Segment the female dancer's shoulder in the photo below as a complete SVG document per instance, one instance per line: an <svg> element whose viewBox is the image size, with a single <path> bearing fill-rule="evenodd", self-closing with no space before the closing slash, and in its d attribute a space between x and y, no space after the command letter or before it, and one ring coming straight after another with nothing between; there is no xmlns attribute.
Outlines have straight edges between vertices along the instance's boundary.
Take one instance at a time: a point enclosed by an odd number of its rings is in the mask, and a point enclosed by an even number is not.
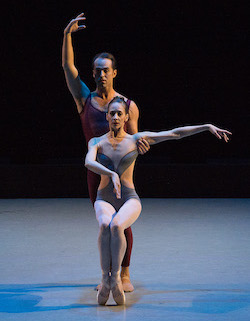
<svg viewBox="0 0 250 321"><path fill-rule="evenodd" d="M104 135L97 137L93 137L93 138L89 140L88 145L90 147L91 147L95 146L99 148L102 145L106 143L104 142L106 142L108 138L107 139L107 134L104 134Z"/></svg>

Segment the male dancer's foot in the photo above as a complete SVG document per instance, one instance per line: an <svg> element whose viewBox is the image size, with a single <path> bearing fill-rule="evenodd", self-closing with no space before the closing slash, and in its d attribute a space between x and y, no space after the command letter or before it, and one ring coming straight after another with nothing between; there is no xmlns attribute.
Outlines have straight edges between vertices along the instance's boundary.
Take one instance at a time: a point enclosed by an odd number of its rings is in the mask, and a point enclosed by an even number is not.
<svg viewBox="0 0 250 321"><path fill-rule="evenodd" d="M121 279L123 287L124 292L132 292L134 291L134 287L131 282L130 280L129 267L122 267L121 272ZM100 284L94 289L97 291L101 288L101 284Z"/></svg>
<svg viewBox="0 0 250 321"><path fill-rule="evenodd" d="M122 267L121 274L121 279L123 287L124 292L132 292L134 291L134 287L131 282L130 279L129 267Z"/></svg>

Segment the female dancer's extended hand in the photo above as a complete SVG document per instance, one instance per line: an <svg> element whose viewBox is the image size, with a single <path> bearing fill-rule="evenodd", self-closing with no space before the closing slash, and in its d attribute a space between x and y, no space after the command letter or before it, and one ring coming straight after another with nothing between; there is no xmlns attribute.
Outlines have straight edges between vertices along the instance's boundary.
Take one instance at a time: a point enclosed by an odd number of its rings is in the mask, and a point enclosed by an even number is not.
<svg viewBox="0 0 250 321"><path fill-rule="evenodd" d="M219 139L220 139L224 138L225 142L228 142L229 140L229 136L228 138L227 134L232 135L232 133L226 130L221 129L213 125L209 124L209 131L213 134Z"/></svg>
<svg viewBox="0 0 250 321"><path fill-rule="evenodd" d="M78 23L86 19L84 16L84 13L79 14L75 19L72 19L65 29L64 32L65 34L70 33L76 32L85 28L87 27L84 25L79 25Z"/></svg>
<svg viewBox="0 0 250 321"><path fill-rule="evenodd" d="M121 197L121 185L119 175L115 172L114 171L111 177L114 187L114 193L115 193L117 198L120 199Z"/></svg>

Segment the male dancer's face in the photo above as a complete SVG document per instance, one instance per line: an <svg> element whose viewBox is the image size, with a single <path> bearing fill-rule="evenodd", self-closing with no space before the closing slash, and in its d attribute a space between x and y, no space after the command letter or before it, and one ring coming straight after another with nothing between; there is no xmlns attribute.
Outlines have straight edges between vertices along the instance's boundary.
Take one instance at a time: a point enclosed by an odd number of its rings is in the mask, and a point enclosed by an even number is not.
<svg viewBox="0 0 250 321"><path fill-rule="evenodd" d="M128 114L126 114L125 109L122 103L117 102L113 102L109 107L109 109L107 115L107 120L109 123L109 125L110 129L116 132L123 128L125 124L128 120Z"/></svg>
<svg viewBox="0 0 250 321"><path fill-rule="evenodd" d="M117 70L112 68L112 62L110 59L104 58L97 58L94 62L93 76L95 80L96 84L99 89L106 89L113 88L113 80L116 76L117 74Z"/></svg>

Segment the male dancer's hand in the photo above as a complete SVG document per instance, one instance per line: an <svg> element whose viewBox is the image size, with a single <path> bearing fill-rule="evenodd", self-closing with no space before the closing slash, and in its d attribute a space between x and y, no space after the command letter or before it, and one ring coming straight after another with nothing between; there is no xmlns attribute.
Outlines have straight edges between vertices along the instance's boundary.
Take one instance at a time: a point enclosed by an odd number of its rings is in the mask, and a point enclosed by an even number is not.
<svg viewBox="0 0 250 321"><path fill-rule="evenodd" d="M150 147L150 146L147 140L143 138L142 138L138 140L137 143L137 147L138 153L142 155L149 151Z"/></svg>
<svg viewBox="0 0 250 321"><path fill-rule="evenodd" d="M121 197L121 185L119 175L115 172L114 171L111 177L114 187L114 192L116 195L117 199L120 199Z"/></svg>
<svg viewBox="0 0 250 321"><path fill-rule="evenodd" d="M84 25L79 25L79 22L81 22L87 19L84 17L84 13L82 13L80 14L74 19L72 19L65 29L64 32L65 34L70 33L76 32L80 30L84 29L87 27Z"/></svg>

